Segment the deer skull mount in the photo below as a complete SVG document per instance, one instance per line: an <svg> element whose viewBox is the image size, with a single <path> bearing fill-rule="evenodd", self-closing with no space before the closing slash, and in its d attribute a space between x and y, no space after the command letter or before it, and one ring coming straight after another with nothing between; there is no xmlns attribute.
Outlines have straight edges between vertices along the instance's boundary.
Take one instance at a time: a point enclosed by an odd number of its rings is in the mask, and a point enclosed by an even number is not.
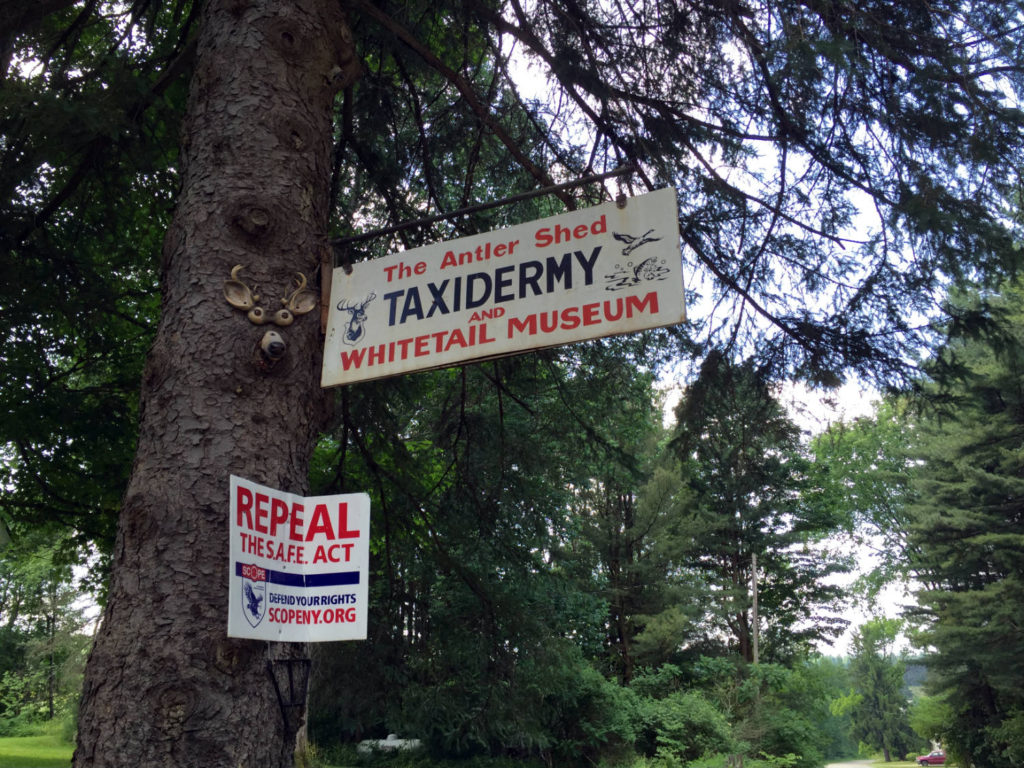
<svg viewBox="0 0 1024 768"><path fill-rule="evenodd" d="M224 282L223 290L225 299L233 308L246 312L249 321L257 326L271 323L279 327L291 326L297 316L305 314L313 310L317 302L316 294L307 288L307 278L301 273L296 273L296 287L286 289L285 294L280 300L283 308L270 312L257 304L261 298L256 292L257 286L249 287L237 277L244 266L236 265L231 271L231 277ZM257 358L258 366L265 370L271 368L285 356L285 344L281 335L275 330L267 330L257 347Z"/></svg>

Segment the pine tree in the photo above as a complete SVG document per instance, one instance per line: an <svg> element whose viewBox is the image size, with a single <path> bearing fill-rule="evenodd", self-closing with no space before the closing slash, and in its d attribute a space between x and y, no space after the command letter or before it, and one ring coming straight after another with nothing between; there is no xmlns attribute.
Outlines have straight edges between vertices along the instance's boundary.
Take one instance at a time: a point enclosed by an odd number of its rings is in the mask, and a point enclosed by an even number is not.
<svg viewBox="0 0 1024 768"><path fill-rule="evenodd" d="M989 300L1004 323L1002 334L992 342L953 336L940 361L964 375L941 378L946 396L952 399L952 414L923 420L916 485L921 499L912 509L911 543L918 550L912 564L916 577L926 586L917 595L923 624L922 645L936 649L928 658L931 689L944 693L954 712L954 721L947 724L946 744L953 754L982 768L1002 768L1016 764L1024 755L1024 635L1020 620L1024 606L1024 329L1024 291L1015 284Z"/></svg>
<svg viewBox="0 0 1024 768"><path fill-rule="evenodd" d="M851 719L853 737L874 749L882 751L886 762L903 759L915 744L915 738L909 723L909 699L903 683L906 662L893 648L902 624L896 619L874 619L861 626L853 635L851 647L850 675L854 693L845 703Z"/></svg>
<svg viewBox="0 0 1024 768"><path fill-rule="evenodd" d="M827 575L844 570L845 565L816 544L838 524L828 508L810 504L809 462L801 447L799 430L788 417L761 374L750 362L736 366L715 355L706 361L696 382L688 388L677 410L677 432L672 444L683 464L683 477L692 494L693 504L681 529L692 540L687 550L687 564L705 581L704 603L733 642L733 650L749 662L753 660L752 572L756 555L761 626L765 660L782 660L805 649L812 640L835 637L846 623L834 612L839 610L840 590L823 582Z"/></svg>
<svg viewBox="0 0 1024 768"><path fill-rule="evenodd" d="M271 678L276 662L306 655L302 645L264 644L229 639L225 633L223 579L229 544L224 534L229 474L300 492L308 489L308 464L326 402L317 384L320 338L315 316L302 318L287 329L287 356L272 373L261 369L257 342L264 333L226 305L223 286L235 265L244 265L244 279L260 283L266 309L294 290L295 273L316 276L326 248L334 96L353 76L353 45L339 4L322 0L302 0L284 5L213 0L202 4L180 164L182 186L163 246L162 313L143 376L136 456L120 513L107 604L85 674L75 765L291 764L302 709L284 707Z"/></svg>

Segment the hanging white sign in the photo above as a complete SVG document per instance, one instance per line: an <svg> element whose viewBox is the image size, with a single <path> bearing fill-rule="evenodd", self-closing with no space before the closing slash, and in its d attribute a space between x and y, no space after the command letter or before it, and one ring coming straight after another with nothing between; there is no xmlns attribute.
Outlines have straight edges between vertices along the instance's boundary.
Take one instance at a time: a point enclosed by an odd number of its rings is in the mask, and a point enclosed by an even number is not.
<svg viewBox="0 0 1024 768"><path fill-rule="evenodd" d="M365 493L310 497L300 497L232 476L230 480L230 546L228 636L287 642L303 642L366 639L367 630L370 502Z"/></svg>
<svg viewBox="0 0 1024 768"><path fill-rule="evenodd" d="M436 244L353 265L349 274L341 267L334 270L321 385L327 387L519 353L523 351L675 324L685 319L675 190L666 189L629 199L624 207L610 203L496 231Z"/></svg>

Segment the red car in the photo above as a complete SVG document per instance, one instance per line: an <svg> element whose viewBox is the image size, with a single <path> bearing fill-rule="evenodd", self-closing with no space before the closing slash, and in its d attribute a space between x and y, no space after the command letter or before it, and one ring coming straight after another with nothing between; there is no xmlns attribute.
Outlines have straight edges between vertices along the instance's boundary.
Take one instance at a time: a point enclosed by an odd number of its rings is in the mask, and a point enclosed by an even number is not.
<svg viewBox="0 0 1024 768"><path fill-rule="evenodd" d="M926 755L920 756L916 758L917 763L922 766L944 765L946 758L944 751L940 750L936 750Z"/></svg>

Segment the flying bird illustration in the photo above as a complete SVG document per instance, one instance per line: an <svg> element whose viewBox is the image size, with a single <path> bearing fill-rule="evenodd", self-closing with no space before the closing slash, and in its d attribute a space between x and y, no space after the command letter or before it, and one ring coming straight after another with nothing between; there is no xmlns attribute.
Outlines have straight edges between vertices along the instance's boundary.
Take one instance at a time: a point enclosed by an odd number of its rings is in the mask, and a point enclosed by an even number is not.
<svg viewBox="0 0 1024 768"><path fill-rule="evenodd" d="M244 591L247 602L247 608L254 617L259 617L260 607L263 597L257 596L250 585L251 584L245 583L244 586Z"/></svg>
<svg viewBox="0 0 1024 768"><path fill-rule="evenodd" d="M627 256L641 246L647 243L657 241L661 239L660 237L648 237L654 230L650 229L640 236L633 236L625 233L613 232L613 238L628 245L622 250L622 255Z"/></svg>

